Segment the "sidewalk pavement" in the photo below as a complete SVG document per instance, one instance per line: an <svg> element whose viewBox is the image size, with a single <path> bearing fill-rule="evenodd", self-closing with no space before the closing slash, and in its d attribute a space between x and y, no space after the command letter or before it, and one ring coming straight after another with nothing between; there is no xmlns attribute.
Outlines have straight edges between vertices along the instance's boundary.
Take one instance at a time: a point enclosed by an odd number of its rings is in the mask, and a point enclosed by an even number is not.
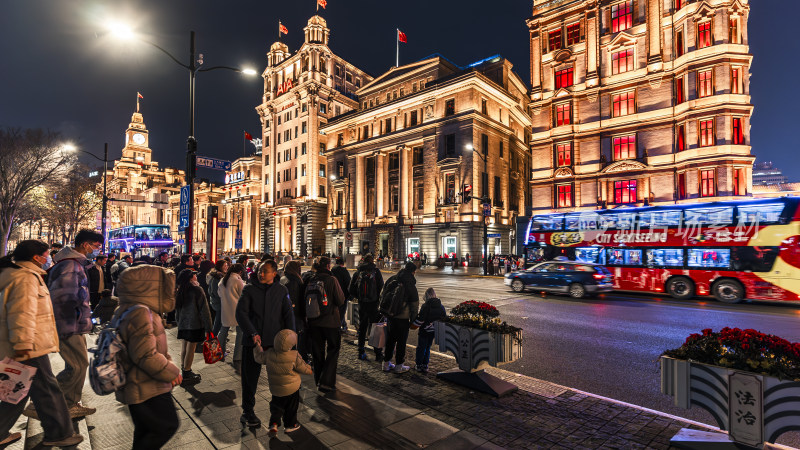
<svg viewBox="0 0 800 450"><path fill-rule="evenodd" d="M483 269L480 267L466 267L460 266L454 269L450 265L440 268L428 265L430 266L423 266L417 270L416 274L437 274L444 275L467 276L487 278L503 278L505 275L483 275ZM393 274L399 271L403 267L398 265L390 266L380 267L381 272ZM351 269L349 270L353 271L356 269Z"/></svg>
<svg viewBox="0 0 800 450"><path fill-rule="evenodd" d="M412 370L404 374L384 373L376 361L359 361L352 334L344 337L340 358L336 393L321 394L315 389L312 376L303 376L299 417L302 428L290 435L282 431L272 439L267 434L270 396L265 371L260 379L255 411L265 425L257 429L243 429L239 421L241 384L230 363L206 365L198 353L192 370L202 375L202 382L194 386L174 388L173 395L181 422L179 430L165 448L176 449L270 448L399 449L425 448L438 449L545 449L636 449L640 448L667 449L671 437L684 427L706 430L713 428L694 422L611 400L496 368L486 371L518 385L520 390L502 398L496 398L438 379L435 372L457 367L455 360L447 355L432 353L429 374L420 374ZM130 449L133 427L126 406L117 403L113 395L97 397L87 383L84 392L84 404L98 408L97 413L75 423L87 439L78 449ZM24 432L27 421L28 437L6 448L16 450L36 448L38 421L21 420L15 430ZM170 353L175 361L180 357L180 345L174 328L168 331ZM414 348L410 346L408 354L413 361Z"/></svg>

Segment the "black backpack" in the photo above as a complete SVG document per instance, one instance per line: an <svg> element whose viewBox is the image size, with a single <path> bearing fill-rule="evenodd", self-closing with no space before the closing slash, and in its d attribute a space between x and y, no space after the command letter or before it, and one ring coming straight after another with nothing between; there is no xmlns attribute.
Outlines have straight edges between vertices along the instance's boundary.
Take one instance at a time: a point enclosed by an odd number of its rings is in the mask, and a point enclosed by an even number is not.
<svg viewBox="0 0 800 450"><path fill-rule="evenodd" d="M393 318L400 314L403 310L406 302L405 288L403 283L395 275L390 278L385 285L381 295L379 307L379 312L388 318Z"/></svg>
<svg viewBox="0 0 800 450"><path fill-rule="evenodd" d="M316 319L320 317L331 313L327 296L326 294L323 280L316 276L313 276L308 282L305 289L304 297L306 313L306 317L309 319Z"/></svg>
<svg viewBox="0 0 800 450"><path fill-rule="evenodd" d="M377 283L376 278L375 269L369 270L359 271L357 283L357 292L355 295L359 300L360 302L367 303L372 303L378 301Z"/></svg>

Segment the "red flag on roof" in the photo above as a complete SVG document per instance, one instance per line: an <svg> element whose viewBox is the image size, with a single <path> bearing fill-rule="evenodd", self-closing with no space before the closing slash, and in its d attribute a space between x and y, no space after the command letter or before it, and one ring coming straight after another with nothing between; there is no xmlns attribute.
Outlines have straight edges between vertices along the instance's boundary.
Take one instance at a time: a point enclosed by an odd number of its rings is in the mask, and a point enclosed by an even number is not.
<svg viewBox="0 0 800 450"><path fill-rule="evenodd" d="M317 5L323 7L321 8L326 9L327 4L327 0L317 0Z"/></svg>
<svg viewBox="0 0 800 450"><path fill-rule="evenodd" d="M138 98L143 99L143 97L138 91L137 94Z"/></svg>
<svg viewBox="0 0 800 450"><path fill-rule="evenodd" d="M283 25L279 21L279 33L286 34L288 34L288 29Z"/></svg>
<svg viewBox="0 0 800 450"><path fill-rule="evenodd" d="M247 132L245 130L244 135L245 139L251 141L253 140L253 136Z"/></svg>
<svg viewBox="0 0 800 450"><path fill-rule="evenodd" d="M406 43L407 43L407 38L406 34L398 29L398 38L399 42Z"/></svg>

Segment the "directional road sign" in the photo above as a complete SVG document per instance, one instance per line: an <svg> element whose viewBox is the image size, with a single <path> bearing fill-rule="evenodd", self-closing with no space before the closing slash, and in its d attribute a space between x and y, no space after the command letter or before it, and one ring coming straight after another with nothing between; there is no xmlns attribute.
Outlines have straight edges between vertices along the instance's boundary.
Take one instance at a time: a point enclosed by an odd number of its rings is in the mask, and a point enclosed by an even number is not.
<svg viewBox="0 0 800 450"><path fill-rule="evenodd" d="M491 207L489 203L485 203L484 202L483 207L484 216L488 216L487 217L491 215Z"/></svg>
<svg viewBox="0 0 800 450"><path fill-rule="evenodd" d="M189 197L190 185L186 185L181 188L180 195L180 205L179 224L178 231L184 231L188 227L189 223Z"/></svg>
<svg viewBox="0 0 800 450"><path fill-rule="evenodd" d="M231 161L223 160L209 157L201 156L196 156L196 165L199 167L203 167L212 169L217 170L226 171L230 171L232 166Z"/></svg>
<svg viewBox="0 0 800 450"><path fill-rule="evenodd" d="M499 233L488 233L487 236L487 238L500 238L501 236L501 234Z"/></svg>
<svg viewBox="0 0 800 450"><path fill-rule="evenodd" d="M235 238L235 248L237 249L241 249L243 245L243 241L241 238L237 238L236 240Z"/></svg>
<svg viewBox="0 0 800 450"><path fill-rule="evenodd" d="M217 222L217 228L222 228L226 229L229 228L229 223L227 222Z"/></svg>

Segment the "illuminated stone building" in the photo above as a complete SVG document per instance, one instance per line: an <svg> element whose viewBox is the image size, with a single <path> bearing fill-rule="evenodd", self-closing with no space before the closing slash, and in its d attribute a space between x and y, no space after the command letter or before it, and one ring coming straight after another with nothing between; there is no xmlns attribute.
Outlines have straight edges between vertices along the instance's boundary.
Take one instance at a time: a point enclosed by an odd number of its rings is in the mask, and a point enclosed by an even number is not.
<svg viewBox="0 0 800 450"><path fill-rule="evenodd" d="M326 249L334 254L367 253L402 259L413 253L425 254L429 262L471 255L471 265L478 265L482 254L484 207L478 198L486 194L491 200L488 210L489 253L508 253L513 245L515 217L524 213L528 198L525 180L530 168L527 143L529 128L527 86L512 70L512 64L498 55L460 68L439 55L389 70L357 90L360 108L329 120L322 130L327 140L327 172L331 180L328 196L328 219ZM352 234L352 246L348 248L348 228Z"/></svg>
<svg viewBox="0 0 800 450"><path fill-rule="evenodd" d="M193 220L195 225L193 231L194 235L192 253L206 253L206 248L207 232L210 225L210 221L207 214L209 206L222 206L221 202L225 195L221 187L207 181L203 181L194 183L194 199ZM179 232L180 194L179 190L168 198L169 203L165 213L173 240L178 244L184 237L184 232ZM183 252L183 247L179 249Z"/></svg>
<svg viewBox="0 0 800 450"><path fill-rule="evenodd" d="M222 188L224 196L219 205L219 220L228 223L228 228L219 229L220 251L235 251L239 250L250 253L261 251L260 237L261 176L262 164L260 155L237 158L232 164L231 170L225 174L225 184ZM241 232L242 244L240 250L235 247L237 232Z"/></svg>
<svg viewBox="0 0 800 450"><path fill-rule="evenodd" d="M747 24L749 13L749 0L534 0L532 17L526 20L530 31L532 146L533 169L531 182L534 211L589 209L631 204L635 205L728 199L752 194L752 162L749 128L753 107L750 100L750 55Z"/></svg>
<svg viewBox="0 0 800 450"><path fill-rule="evenodd" d="M267 56L267 66L262 75L264 79L264 92L262 102L256 109L262 121L262 144L263 182L261 192L261 245L264 252L293 252L300 255L321 254L324 250L324 228L326 223L328 190L324 141L318 129L330 118L356 108L355 91L370 81L371 77L351 64L332 53L328 45L330 32L324 19L313 15L304 29L305 42L297 52L291 54L287 45L281 42L274 42Z"/></svg>
<svg viewBox="0 0 800 450"><path fill-rule="evenodd" d="M164 211L168 208L169 196L178 193L185 178L184 171L173 168L160 169L158 162L152 159L152 151L149 147L149 132L144 124L143 117L137 108L125 133L125 143L120 160L113 160L113 167L106 173L108 196L111 200L108 209L109 229L138 224L165 224L169 221ZM102 179L98 184L98 188L102 193Z"/></svg>

